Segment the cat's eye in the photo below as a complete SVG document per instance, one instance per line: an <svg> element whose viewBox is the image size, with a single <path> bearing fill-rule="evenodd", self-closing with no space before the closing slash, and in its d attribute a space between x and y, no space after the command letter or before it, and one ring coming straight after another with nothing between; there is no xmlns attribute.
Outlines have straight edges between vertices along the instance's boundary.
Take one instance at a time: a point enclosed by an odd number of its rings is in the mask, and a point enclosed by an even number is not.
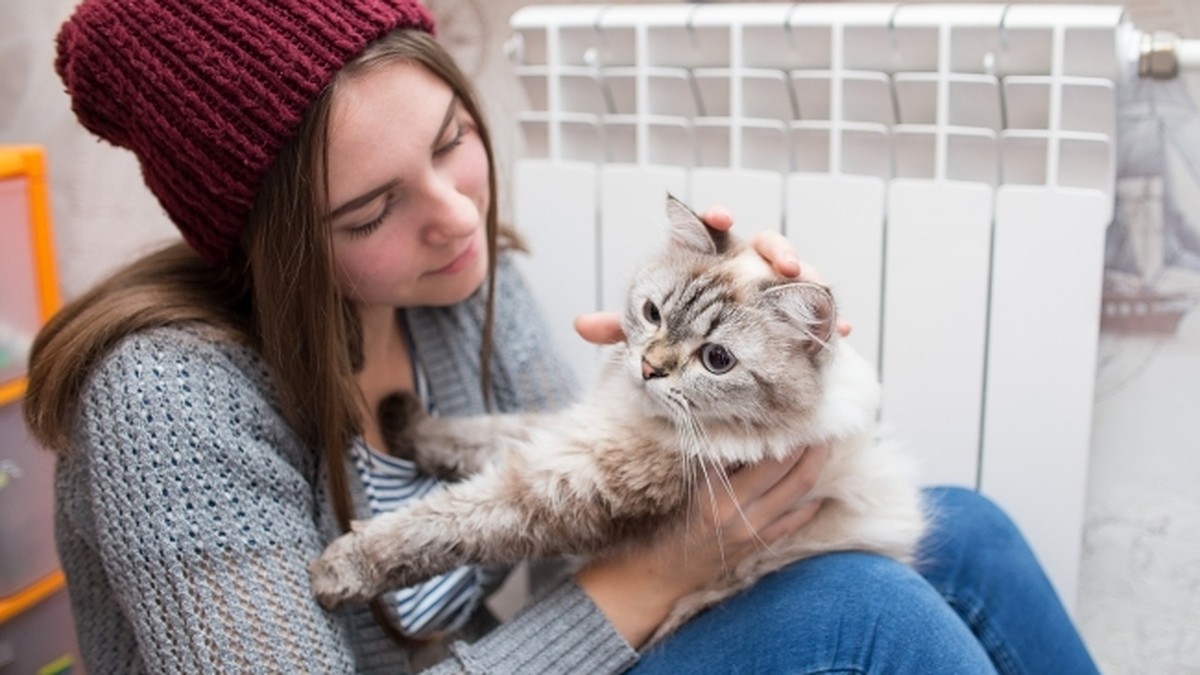
<svg viewBox="0 0 1200 675"><path fill-rule="evenodd" d="M643 307L643 317L652 324L656 326L661 325L661 316L658 308L652 301L647 300Z"/></svg>
<svg viewBox="0 0 1200 675"><path fill-rule="evenodd" d="M706 369L714 374L723 374L731 370L736 365L737 360L731 352L722 345L713 343L706 343L700 349L699 353L701 362Z"/></svg>

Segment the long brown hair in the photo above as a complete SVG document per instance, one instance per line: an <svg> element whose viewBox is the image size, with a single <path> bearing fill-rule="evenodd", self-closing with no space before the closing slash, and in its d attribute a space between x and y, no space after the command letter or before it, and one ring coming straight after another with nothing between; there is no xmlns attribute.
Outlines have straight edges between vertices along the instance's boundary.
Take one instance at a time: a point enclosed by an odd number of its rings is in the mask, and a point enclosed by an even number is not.
<svg viewBox="0 0 1200 675"><path fill-rule="evenodd" d="M326 167L330 109L342 79L365 69L402 61L418 63L446 82L475 121L487 155L490 198L485 220L489 262L480 384L488 401L496 247L520 247L514 235L497 223L495 166L490 136L473 87L451 58L428 34L418 30L396 30L367 48L361 56L349 63L308 109L297 136L287 144L261 186L243 238L242 248L226 266L210 267L181 242L131 263L61 310L37 336L31 352L25 414L28 426L41 444L60 452L70 452L69 434L82 388L92 367L124 336L153 327L180 322L199 321L257 349L273 372L287 421L321 456L329 472L335 515L343 530L348 529L353 509L343 460L351 438L361 432L357 403L360 395L354 376L361 363L360 327L353 307L342 297L335 282L330 228L324 215L328 209Z"/></svg>

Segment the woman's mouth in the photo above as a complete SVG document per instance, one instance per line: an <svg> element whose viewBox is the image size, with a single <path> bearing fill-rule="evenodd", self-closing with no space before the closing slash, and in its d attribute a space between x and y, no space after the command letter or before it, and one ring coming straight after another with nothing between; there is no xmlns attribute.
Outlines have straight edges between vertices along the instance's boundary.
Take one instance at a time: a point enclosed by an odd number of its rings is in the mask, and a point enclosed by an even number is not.
<svg viewBox="0 0 1200 675"><path fill-rule="evenodd" d="M478 243L479 239L477 236L473 236L464 250L449 263L443 267L429 273L433 275L447 275L454 274L466 268L474 261L478 251Z"/></svg>

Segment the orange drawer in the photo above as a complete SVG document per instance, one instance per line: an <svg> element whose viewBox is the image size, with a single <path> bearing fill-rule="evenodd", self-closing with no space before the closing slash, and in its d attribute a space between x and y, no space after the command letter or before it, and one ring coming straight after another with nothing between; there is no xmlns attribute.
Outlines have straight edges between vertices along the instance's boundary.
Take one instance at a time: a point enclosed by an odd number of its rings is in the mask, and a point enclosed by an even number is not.
<svg viewBox="0 0 1200 675"><path fill-rule="evenodd" d="M0 296L0 405L11 401L21 394L21 383L26 367L29 346L39 328L58 307L59 301L54 262L44 155L38 146L0 146L0 289L4 289Z"/></svg>

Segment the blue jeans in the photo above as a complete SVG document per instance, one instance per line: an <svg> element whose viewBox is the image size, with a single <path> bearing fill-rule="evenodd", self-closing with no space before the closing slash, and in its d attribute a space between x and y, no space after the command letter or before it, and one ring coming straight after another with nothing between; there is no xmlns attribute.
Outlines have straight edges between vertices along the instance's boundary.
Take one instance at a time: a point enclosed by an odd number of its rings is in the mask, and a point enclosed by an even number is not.
<svg viewBox="0 0 1200 675"><path fill-rule="evenodd" d="M936 518L920 549L918 571L882 557L863 553L836 553L800 561L761 580L754 587L697 616L672 636L650 649L630 672L638 675L692 673L873 673L900 674L1043 673L1061 675L1098 672L1064 608L1018 530L995 505L971 490L937 487L924 492Z"/></svg>

